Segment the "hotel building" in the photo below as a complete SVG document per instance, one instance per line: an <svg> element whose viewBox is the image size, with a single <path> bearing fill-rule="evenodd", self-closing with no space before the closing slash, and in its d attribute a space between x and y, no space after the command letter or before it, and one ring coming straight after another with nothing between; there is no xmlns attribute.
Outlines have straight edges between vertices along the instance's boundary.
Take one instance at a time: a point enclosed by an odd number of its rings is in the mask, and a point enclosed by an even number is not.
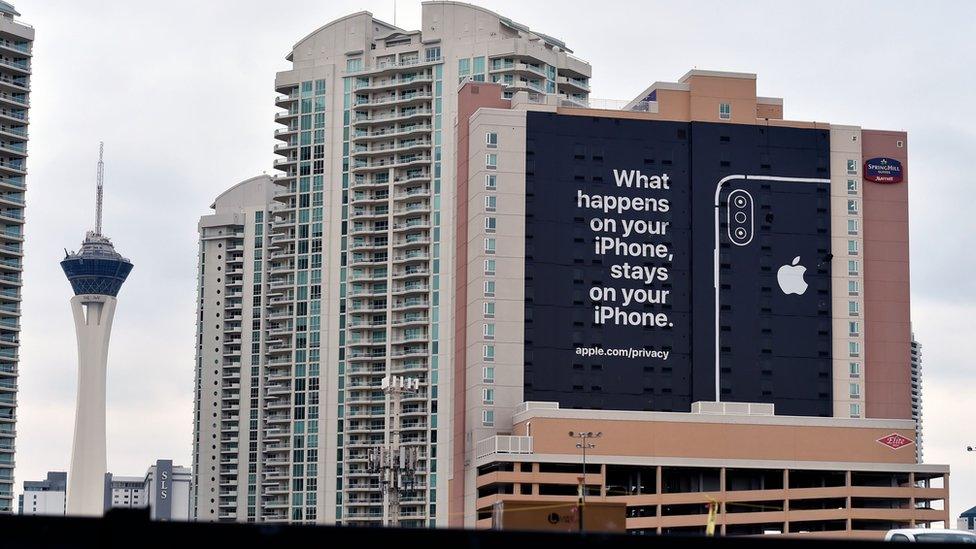
<svg viewBox="0 0 976 549"><path fill-rule="evenodd" d="M638 532L696 532L705 528L703 505L718 500L720 531L730 534L802 532L873 536L884 527L945 522L948 468L916 463L908 353L909 343L906 134L784 119L783 99L758 96L753 74L692 71L677 82L657 82L621 109L597 109L589 98L590 68L560 41L481 8L457 2L424 2L421 30L407 32L360 12L329 23L296 43L288 57L293 67L276 75L278 175L252 178L221 194L201 223L193 509L197 520L314 523L405 526L504 527L497 518L521 502L575 503L579 457L566 430L602 431L587 468L586 494L597 501L623 504L626 529ZM657 258L637 257L625 272L615 251L594 258L593 219L601 223L657 222L646 238L622 237L620 245L651 243ZM417 452L417 470L392 510L371 453L395 441ZM612 290L657 298L600 317ZM420 388L392 400L383 384L390 375L418 379ZM656 178L655 186L618 192L620 178ZM745 196L743 221L729 209ZM636 202L662 215L633 214Z"/></svg>
<svg viewBox="0 0 976 549"><path fill-rule="evenodd" d="M520 93L508 100L496 85L467 82L459 92L457 299L455 316L459 331L454 378L466 380L463 398L454 402L455 451L450 508L458 526L498 526L497 513L507 501L574 502L581 459L568 430L603 431L587 465L587 491L594 501L626 501L626 530L654 532L703 532L708 501L720 501L719 524L725 534L806 533L871 537L888 528L947 523L947 466L921 465L916 454L915 366L904 349L910 349L906 133L783 119L783 99L756 96L756 75L694 70L675 82L657 82L622 110L591 109L546 94ZM643 238L674 252L665 260L639 263L671 268L664 284L672 299L643 309L662 311L673 323L638 328L602 324L593 316L594 288L625 284L607 266L630 258L594 253L592 196L667 197L670 208L622 219L665 219L671 233ZM579 348L617 351L622 345L670 355L670 361L580 357ZM618 176L636 168L646 175L668 174L669 187L635 191ZM737 240L736 193L748 194L748 238ZM803 286L794 292L782 272L793 264L805 267ZM641 478L652 478L645 491L624 478L643 466ZM752 478L740 488L730 475ZM768 472L775 481L752 482ZM735 503L763 501L758 507Z"/></svg>

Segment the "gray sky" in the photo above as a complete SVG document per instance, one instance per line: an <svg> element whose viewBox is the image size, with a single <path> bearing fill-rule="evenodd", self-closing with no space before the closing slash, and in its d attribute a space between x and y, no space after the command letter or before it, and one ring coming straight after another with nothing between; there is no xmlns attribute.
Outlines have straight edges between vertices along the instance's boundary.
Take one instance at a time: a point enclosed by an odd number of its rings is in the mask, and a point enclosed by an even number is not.
<svg viewBox="0 0 976 549"><path fill-rule="evenodd" d="M75 341L68 303L71 293L59 267L64 247L75 250L92 222L97 141L106 141L106 232L136 266L120 295L113 337L108 380L108 465L116 474L143 474L152 459L170 458L189 467L191 456L197 222L217 194L240 180L272 169L274 73L290 66L283 58L297 40L335 18L364 9L392 23L393 1L87 1L16 0L16 7L36 30L31 121L16 476L18 493L24 480L42 478L47 470L66 470L70 454L76 369ZM913 320L917 336L924 345L925 455L928 462L952 465L952 517L976 503L976 456L963 448L976 442L971 412L976 406L972 344L976 329L976 216L969 201L976 139L976 111L973 107L976 2L854 1L814 2L715 2L486 0L481 5L563 40L593 66L593 98L630 99L655 80L675 80L690 68L758 72L758 94L785 98L785 117L908 131L910 156ZM397 24L410 30L419 27L420 2L400 0Z"/></svg>

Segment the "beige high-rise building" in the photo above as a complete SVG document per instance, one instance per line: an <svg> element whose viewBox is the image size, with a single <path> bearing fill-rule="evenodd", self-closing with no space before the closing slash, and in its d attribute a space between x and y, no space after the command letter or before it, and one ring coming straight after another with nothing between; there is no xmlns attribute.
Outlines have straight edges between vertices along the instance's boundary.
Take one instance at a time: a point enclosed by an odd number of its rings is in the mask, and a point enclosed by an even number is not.
<svg viewBox="0 0 976 549"><path fill-rule="evenodd" d="M394 521L406 526L448 525L448 480L452 465L452 400L466 391L452 380L455 223L455 129L459 83L470 80L501 83L507 96L521 90L561 95L564 100L582 104L588 100L590 65L574 56L563 42L477 6L456 2L424 2L420 30L403 30L361 11L327 24L297 42L288 56L293 68L276 75L279 108L275 167L282 175L248 180L218 197L213 215L202 218L194 478L194 506L197 519L377 525ZM371 450L395 440L418 459L398 505L390 505L369 459ZM388 375L418 379L420 389L403 394L396 415L380 383Z"/></svg>
<svg viewBox="0 0 976 549"><path fill-rule="evenodd" d="M29 102L31 71L31 56L34 33L33 27L18 20L20 15L10 3L0 1L0 241L0 352L0 513L12 513L17 381L19 357L20 302L21 296L24 216Z"/></svg>

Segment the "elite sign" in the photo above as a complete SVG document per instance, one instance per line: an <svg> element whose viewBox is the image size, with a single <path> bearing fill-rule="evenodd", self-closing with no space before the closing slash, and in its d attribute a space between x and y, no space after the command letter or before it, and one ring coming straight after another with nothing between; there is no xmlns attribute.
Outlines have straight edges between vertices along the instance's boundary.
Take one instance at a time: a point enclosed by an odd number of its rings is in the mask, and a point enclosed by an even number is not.
<svg viewBox="0 0 976 549"><path fill-rule="evenodd" d="M892 158L882 157L867 159L864 164L864 179L877 183L889 184L900 183L903 179L903 171L901 162Z"/></svg>

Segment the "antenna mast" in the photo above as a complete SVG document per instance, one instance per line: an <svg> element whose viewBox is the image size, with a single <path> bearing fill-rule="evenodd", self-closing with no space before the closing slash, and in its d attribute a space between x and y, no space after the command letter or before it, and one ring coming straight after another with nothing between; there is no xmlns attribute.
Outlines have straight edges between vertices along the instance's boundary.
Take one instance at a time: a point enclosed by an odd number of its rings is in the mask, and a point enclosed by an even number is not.
<svg viewBox="0 0 976 549"><path fill-rule="evenodd" d="M103 157L104 143L100 141L99 148L99 159L97 165L97 177L96 200L96 213L95 235L101 236L102 230L103 187L104 181L104 166Z"/></svg>

